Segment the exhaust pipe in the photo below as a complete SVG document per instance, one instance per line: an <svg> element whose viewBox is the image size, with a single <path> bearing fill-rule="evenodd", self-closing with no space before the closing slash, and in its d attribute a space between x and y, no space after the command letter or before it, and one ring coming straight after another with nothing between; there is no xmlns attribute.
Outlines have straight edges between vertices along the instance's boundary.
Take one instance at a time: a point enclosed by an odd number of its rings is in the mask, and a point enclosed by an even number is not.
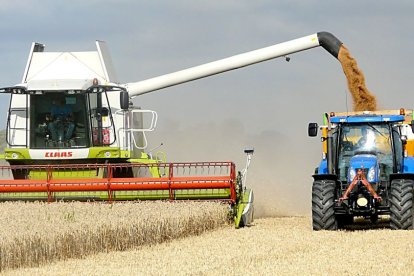
<svg viewBox="0 0 414 276"><path fill-rule="evenodd" d="M334 158L333 151L334 147L333 146L333 139L331 125L330 119L330 115L326 113L325 114L325 119L328 127L326 140L327 144L327 166L328 174L334 174L334 166L333 162Z"/></svg>

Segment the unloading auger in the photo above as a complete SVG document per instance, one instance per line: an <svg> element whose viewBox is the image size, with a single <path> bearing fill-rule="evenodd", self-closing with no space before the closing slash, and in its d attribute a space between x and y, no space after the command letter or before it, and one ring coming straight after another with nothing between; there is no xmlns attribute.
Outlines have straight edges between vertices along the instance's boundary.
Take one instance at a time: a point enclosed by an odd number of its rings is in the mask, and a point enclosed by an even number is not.
<svg viewBox="0 0 414 276"><path fill-rule="evenodd" d="M237 227L250 224L253 220L253 192L243 184L252 152L247 150L248 161L244 172L237 173L233 162L205 162L167 163L165 157L161 152L151 153L145 151L147 147L146 133L154 131L157 121L157 112L133 107L131 98L172 86L221 73L319 46L323 47L337 59L341 42L330 33L320 32L307 36L176 72L137 82L122 84L118 82L105 42L96 41L97 50L89 52L45 52L45 45L38 43L32 44L22 82L16 85L0 89L0 93L11 94L7 118L5 152L3 158L10 164L1 167L0 200L103 200L107 201L128 200L216 200L230 203ZM55 104L65 106L65 112L51 107Z"/></svg>

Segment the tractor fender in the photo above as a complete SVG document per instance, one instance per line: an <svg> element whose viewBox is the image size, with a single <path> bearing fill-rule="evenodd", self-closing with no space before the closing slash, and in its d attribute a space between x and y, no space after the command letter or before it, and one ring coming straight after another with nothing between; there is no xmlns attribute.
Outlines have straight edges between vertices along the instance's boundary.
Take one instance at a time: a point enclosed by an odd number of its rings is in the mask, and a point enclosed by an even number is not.
<svg viewBox="0 0 414 276"><path fill-rule="evenodd" d="M403 173L414 173L414 157L409 156L411 157L406 157L404 158L403 167L402 169Z"/></svg>
<svg viewBox="0 0 414 276"><path fill-rule="evenodd" d="M328 172L327 160L325 159L321 161L318 169L318 174L327 174Z"/></svg>

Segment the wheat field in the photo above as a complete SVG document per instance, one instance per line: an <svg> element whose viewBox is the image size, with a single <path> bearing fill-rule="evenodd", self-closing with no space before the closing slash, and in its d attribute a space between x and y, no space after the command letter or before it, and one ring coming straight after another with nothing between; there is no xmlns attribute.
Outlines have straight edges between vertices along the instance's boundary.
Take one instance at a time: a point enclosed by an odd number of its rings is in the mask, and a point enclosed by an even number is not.
<svg viewBox="0 0 414 276"><path fill-rule="evenodd" d="M335 231L323 231L315 232L311 230L311 222L309 217L257 218L253 226L241 229L235 229L229 225L194 236L171 240L165 243L148 245L121 252L100 253L81 259L71 259L35 268L29 268L6 271L3 275L162 275L326 275L414 275L414 231L394 231L382 228L367 230L364 224L360 226L361 230Z"/></svg>
<svg viewBox="0 0 414 276"><path fill-rule="evenodd" d="M63 260L70 258L83 258L89 255L104 252L124 250L134 247L155 244L178 238L199 234L205 231L228 224L228 206L217 202L152 202L110 204L106 203L82 203L78 202L66 203L32 203L6 202L0 204L0 219L2 223L0 234L0 271L5 271L16 268L41 265L52 261Z"/></svg>

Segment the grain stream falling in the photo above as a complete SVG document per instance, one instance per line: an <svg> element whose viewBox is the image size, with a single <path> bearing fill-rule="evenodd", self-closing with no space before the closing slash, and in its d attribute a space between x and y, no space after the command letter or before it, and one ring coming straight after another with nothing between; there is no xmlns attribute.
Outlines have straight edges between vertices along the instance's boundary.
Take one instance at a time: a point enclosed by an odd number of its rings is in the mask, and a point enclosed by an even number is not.
<svg viewBox="0 0 414 276"><path fill-rule="evenodd" d="M348 87L352 97L353 101L353 111L372 111L377 109L377 103L376 98L366 87L364 74L360 70L356 61L352 56L347 48L343 44L339 51L338 58L342 66L344 72L347 79Z"/></svg>
<svg viewBox="0 0 414 276"><path fill-rule="evenodd" d="M112 204L104 203L27 203L7 202L0 204L0 219L2 223L2 228L0 234L0 271L16 268L41 265L49 262L71 258L80 258L101 252L120 251L144 245L151 245L192 235L197 235L211 229L220 228L228 223L228 206L217 202L155 202L121 203Z"/></svg>

